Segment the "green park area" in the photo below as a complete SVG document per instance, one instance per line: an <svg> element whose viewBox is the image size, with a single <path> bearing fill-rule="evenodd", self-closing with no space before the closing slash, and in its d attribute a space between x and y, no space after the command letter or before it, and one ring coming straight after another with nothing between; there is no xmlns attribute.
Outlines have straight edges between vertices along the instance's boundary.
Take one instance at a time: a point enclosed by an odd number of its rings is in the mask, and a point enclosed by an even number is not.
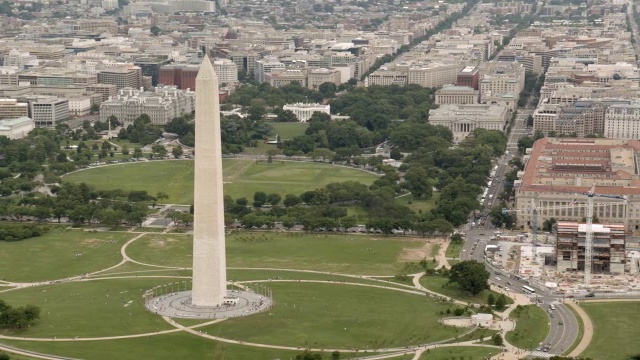
<svg viewBox="0 0 640 360"><path fill-rule="evenodd" d="M101 341L65 342L33 342L10 340L0 340L0 342L12 346L42 353L76 358L98 360L111 360L115 358L122 360L136 360L145 359L164 360L187 359L232 360L270 360L279 358L284 359L294 358L301 351L282 350L263 348L258 348L213 341L184 333L168 334L137 338ZM342 358L346 359L348 354L343 354Z"/></svg>
<svg viewBox="0 0 640 360"><path fill-rule="evenodd" d="M355 169L318 163L276 161L272 163L241 160L224 159L223 162L224 192L235 199L243 197L252 200L255 192L278 193L283 197L287 194L300 194L334 182L353 181L370 184L376 179L375 175ZM145 190L153 196L158 192L165 192L170 196L165 202L180 204L191 204L193 200L193 161L154 161L122 164L88 169L65 176L62 180L77 183L83 182L93 186L99 190L109 190L120 189L126 191Z"/></svg>
<svg viewBox="0 0 640 360"><path fill-rule="evenodd" d="M592 303L586 302L579 304L587 313L593 324L594 330L594 337L586 350L582 355L586 357L597 359L625 360L635 355L640 355L640 343L638 340L640 317L640 301L634 301L630 302L596 302Z"/></svg>
<svg viewBox="0 0 640 360"><path fill-rule="evenodd" d="M459 347L443 347L429 350L424 352L419 359L422 360L457 360L461 359L468 360L480 360L487 359L501 352L500 349L491 347L471 346L461 346Z"/></svg>
<svg viewBox="0 0 640 360"><path fill-rule="evenodd" d="M281 140L290 140L298 136L304 135L305 131L308 127L310 123L302 122L275 122L270 124L273 128L273 137L279 135Z"/></svg>
<svg viewBox="0 0 640 360"><path fill-rule="evenodd" d="M41 236L14 242L8 242L0 241L0 280L19 282L28 282L52 280L85 274L94 271L100 270L116 264L122 259L118 249L128 240L136 236L132 234L109 232L90 232L79 230L64 229L59 227L53 227L49 232Z"/></svg>
<svg viewBox="0 0 640 360"><path fill-rule="evenodd" d="M510 318L517 322L515 330L511 331L506 334L506 338L507 342L519 348L533 350L537 348L545 339L549 332L549 320L544 310L536 305L519 306L510 313Z"/></svg>
<svg viewBox="0 0 640 360"><path fill-rule="evenodd" d="M232 232L227 238L227 266L232 267L243 267L258 268L265 267L277 269L302 269L351 274L374 275L394 275L404 264L406 260L416 257L417 262L421 259L414 256L425 243L422 239L396 238L355 235L336 235L297 233L253 232ZM144 263L180 267L187 267L191 266L192 236L180 234L148 234L127 247L127 253L131 258Z"/></svg>
<svg viewBox="0 0 640 360"><path fill-rule="evenodd" d="M267 313L263 313L248 317L234 319L202 328L206 333L233 339L242 339L252 342L316 348L338 348L377 349L425 343L452 338L465 330L439 324L437 312L445 310L449 304L432 301L423 296L390 290L342 284L280 283L275 282L269 284L275 295L277 306Z"/></svg>
<svg viewBox="0 0 640 360"><path fill-rule="evenodd" d="M401 205L405 205L417 213L427 213L431 211L431 209L435 208L439 198L440 198L440 192L434 192L432 197L428 200L424 199L414 199L412 195L407 195L396 198L396 202Z"/></svg>
<svg viewBox="0 0 640 360"><path fill-rule="evenodd" d="M487 304L487 301L489 294L493 294L496 299L500 294L494 291L486 289L476 295L473 295L467 291L463 290L458 284L454 283L448 284L448 277L437 275L425 275L420 280L420 284L429 290L433 291L460 301L479 304ZM513 303L512 298L506 297L506 303L509 304Z"/></svg>
<svg viewBox="0 0 640 360"><path fill-rule="evenodd" d="M448 258L454 259L458 259L459 258L461 253L464 246L464 241L459 242L455 242L451 241L448 246L446 250L445 256ZM450 264L453 264L453 261L449 261Z"/></svg>
<svg viewBox="0 0 640 360"><path fill-rule="evenodd" d="M119 279L61 283L28 288L2 293L2 299L10 304L32 304L41 307L40 319L35 326L22 330L9 331L5 330L3 334L24 337L50 338L54 337L97 337L136 334L171 329L172 327L161 318L145 310L141 302L144 291L156 285L171 281L168 279Z"/></svg>

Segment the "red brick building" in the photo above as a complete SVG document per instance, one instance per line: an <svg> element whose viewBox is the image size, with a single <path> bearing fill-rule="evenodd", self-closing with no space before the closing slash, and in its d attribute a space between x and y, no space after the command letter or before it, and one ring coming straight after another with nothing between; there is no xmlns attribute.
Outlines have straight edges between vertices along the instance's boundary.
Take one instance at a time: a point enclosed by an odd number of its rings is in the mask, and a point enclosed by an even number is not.
<svg viewBox="0 0 640 360"><path fill-rule="evenodd" d="M456 86L465 86L473 88L474 90L478 90L479 88L480 68L472 66L468 66L461 70L459 74L458 72Z"/></svg>

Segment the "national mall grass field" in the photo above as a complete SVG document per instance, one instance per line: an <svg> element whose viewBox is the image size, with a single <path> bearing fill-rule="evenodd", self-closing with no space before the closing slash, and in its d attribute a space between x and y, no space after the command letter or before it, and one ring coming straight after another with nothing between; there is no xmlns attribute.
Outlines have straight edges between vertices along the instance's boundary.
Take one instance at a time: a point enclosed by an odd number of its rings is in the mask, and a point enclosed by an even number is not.
<svg viewBox="0 0 640 360"><path fill-rule="evenodd" d="M640 354L640 341L638 341L640 317L640 301L620 301L618 302L582 302L580 305L587 313L593 323L594 329L594 337L584 353L580 355L596 359L625 360L634 355Z"/></svg>
<svg viewBox="0 0 640 360"><path fill-rule="evenodd" d="M300 194L306 191L315 189L334 182L355 181L369 185L376 179L375 175L355 169L318 163L283 161L275 161L271 164L265 161L225 159L223 163L224 190L226 195L236 198L245 197L251 201L255 192L278 193L283 197L287 194ZM181 160L170 160L166 161L153 161L121 164L87 169L65 176L64 181L80 183L84 182L100 190L122 189L126 191L145 190L152 196L161 191L169 195L168 203L189 204L193 203L193 161Z"/></svg>
<svg viewBox="0 0 640 360"><path fill-rule="evenodd" d="M438 324L438 314L450 307L449 303L436 301L423 295L404 292L408 288L393 284L355 277L339 276L334 273L373 275L394 275L413 253L422 249L426 240L369 236L239 231L227 236L229 278L236 281L271 280L265 283L274 291L276 306L268 312L198 329L211 335L247 342L318 348L367 349L413 345L460 336L466 330ZM143 358L164 359L179 357L193 359L259 359L292 358L300 352L226 344L178 332L160 317L143 310L141 294L150 287L187 280L191 273L187 270L165 269L125 262L103 274L73 282L54 283L1 292L0 298L14 305L33 304L42 308L42 315L36 326L17 332L3 331L3 335L44 339L48 341L29 341L0 339L2 343L45 353L88 359L139 359ZM123 232L92 232L54 227L47 235L17 242L0 243L0 270L6 281L28 281L51 280L80 275L114 266L121 260L120 249L127 241L140 236L124 250L134 260L154 265L190 267L191 236L181 234L142 234ZM84 338L133 335L150 334L128 339L103 339L57 342L54 338ZM277 268L325 271L334 274L277 270ZM356 354L343 353L342 358L356 357ZM274 269L236 269L238 267ZM181 349L176 353L168 349Z"/></svg>

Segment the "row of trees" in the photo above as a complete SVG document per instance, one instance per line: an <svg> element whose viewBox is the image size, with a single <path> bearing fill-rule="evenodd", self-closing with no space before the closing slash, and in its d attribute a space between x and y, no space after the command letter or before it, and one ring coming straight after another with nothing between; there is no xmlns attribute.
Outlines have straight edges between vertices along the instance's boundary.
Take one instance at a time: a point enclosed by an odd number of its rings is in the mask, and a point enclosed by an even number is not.
<svg viewBox="0 0 640 360"><path fill-rule="evenodd" d="M0 201L0 216L9 217L17 221L22 221L33 218L37 220L42 221L53 218L60 222L64 217L75 224L92 223L96 222L112 226L120 226L125 223L131 226L139 226L147 218L148 206L169 197L162 192L153 197L145 191L136 191L126 192L122 190L97 191L85 184L63 183L60 187L52 187L52 191L56 196L39 197L27 196L18 200L10 199L4 199Z"/></svg>
<svg viewBox="0 0 640 360"><path fill-rule="evenodd" d="M432 36L441 32L446 29L451 28L456 21L467 14L478 2L478 0L472 0L465 3L465 5L461 11L453 13L433 28L429 30L423 35L415 38L407 45L402 45L394 55L385 55L377 59L367 72L362 75L361 80L364 80L369 75L380 68L381 66L393 61L399 56L411 50L415 46L427 40Z"/></svg>

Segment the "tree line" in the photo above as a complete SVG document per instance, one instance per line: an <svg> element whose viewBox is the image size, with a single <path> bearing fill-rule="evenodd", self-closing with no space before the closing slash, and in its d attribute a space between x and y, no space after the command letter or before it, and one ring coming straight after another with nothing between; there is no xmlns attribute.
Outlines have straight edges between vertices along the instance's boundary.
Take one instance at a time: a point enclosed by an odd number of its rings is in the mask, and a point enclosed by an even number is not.
<svg viewBox="0 0 640 360"><path fill-rule="evenodd" d="M41 221L56 218L59 224L64 217L74 224L84 224L99 223L111 226L120 226L124 223L130 226L140 226L147 216L149 204L153 206L159 201L169 197L164 193L159 193L154 196L149 195L146 191L132 191L128 192L121 190L98 191L83 183L78 184L65 182L58 186L52 187L51 191L56 196L47 196L43 197L27 196L18 200L10 198L0 200L0 216L21 222L31 218ZM42 230L37 227L29 231L32 236L42 235ZM27 235L27 229L17 228L13 231L17 234L22 230Z"/></svg>

